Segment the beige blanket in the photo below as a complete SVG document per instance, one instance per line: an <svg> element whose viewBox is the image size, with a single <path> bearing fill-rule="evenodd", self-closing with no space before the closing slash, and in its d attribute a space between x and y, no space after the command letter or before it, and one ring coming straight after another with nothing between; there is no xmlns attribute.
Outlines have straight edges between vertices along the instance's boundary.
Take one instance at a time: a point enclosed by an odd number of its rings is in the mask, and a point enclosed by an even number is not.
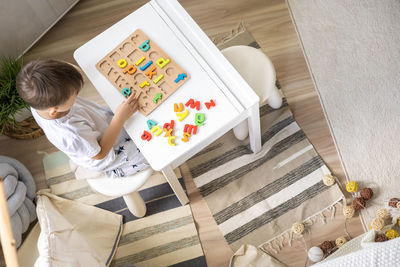
<svg viewBox="0 0 400 267"><path fill-rule="evenodd" d="M54 266L108 266L115 252L116 247L119 241L122 230L122 216L96 207L65 199L59 197L50 193L50 190L42 190L37 193L37 213L41 231L38 242L38 247L40 255L35 264L35 267Z"/></svg>

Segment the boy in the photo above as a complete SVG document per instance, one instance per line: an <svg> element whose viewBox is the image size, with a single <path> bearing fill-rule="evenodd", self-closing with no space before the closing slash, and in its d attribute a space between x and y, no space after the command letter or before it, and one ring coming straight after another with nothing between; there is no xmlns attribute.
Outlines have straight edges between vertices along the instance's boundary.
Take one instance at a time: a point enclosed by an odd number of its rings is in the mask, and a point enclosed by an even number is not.
<svg viewBox="0 0 400 267"><path fill-rule="evenodd" d="M124 122L136 112L138 108L137 100L133 94L117 108L114 115L108 108L77 96L83 84L83 79L81 74L74 66L67 63L53 60L36 60L26 64L17 76L17 89L19 94L26 103L31 106L32 114L50 142L70 157L73 162L93 171L104 172L110 177L123 177L131 175L148 167L149 165L123 128Z"/></svg>

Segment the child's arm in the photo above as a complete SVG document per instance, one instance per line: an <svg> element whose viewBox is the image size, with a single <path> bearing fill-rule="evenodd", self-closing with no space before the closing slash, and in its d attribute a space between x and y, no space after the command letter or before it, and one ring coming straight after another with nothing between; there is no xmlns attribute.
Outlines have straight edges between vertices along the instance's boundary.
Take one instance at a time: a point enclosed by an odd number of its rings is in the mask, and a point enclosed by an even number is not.
<svg viewBox="0 0 400 267"><path fill-rule="evenodd" d="M124 124L128 118L132 116L138 109L138 104L137 99L133 93L128 99L120 104L116 110L114 116L111 121L109 126L99 142L99 145L101 148L100 152L95 156L94 155L93 159L98 160L105 158L114 145L122 129Z"/></svg>

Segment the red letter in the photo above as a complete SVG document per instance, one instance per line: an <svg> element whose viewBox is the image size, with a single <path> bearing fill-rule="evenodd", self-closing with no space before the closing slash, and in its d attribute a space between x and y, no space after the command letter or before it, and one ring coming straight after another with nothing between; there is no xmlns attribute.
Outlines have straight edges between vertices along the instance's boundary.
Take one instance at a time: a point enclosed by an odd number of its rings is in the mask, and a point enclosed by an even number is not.
<svg viewBox="0 0 400 267"><path fill-rule="evenodd" d="M145 140L150 141L152 137L151 133L150 133L146 131L144 131L141 137L142 140Z"/></svg>

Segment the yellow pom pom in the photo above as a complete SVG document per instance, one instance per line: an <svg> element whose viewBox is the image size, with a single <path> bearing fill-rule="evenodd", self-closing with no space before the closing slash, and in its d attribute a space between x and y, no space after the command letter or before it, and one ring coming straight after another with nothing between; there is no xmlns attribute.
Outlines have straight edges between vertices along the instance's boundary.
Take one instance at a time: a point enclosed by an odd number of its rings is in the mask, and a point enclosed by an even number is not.
<svg viewBox="0 0 400 267"><path fill-rule="evenodd" d="M338 248L339 246L339 248L347 242L347 239L343 236L338 238L335 240L335 243Z"/></svg>
<svg viewBox="0 0 400 267"><path fill-rule="evenodd" d="M389 240L392 239L399 237L399 233L395 230L393 229L391 229L387 231L386 232L385 234L386 236Z"/></svg>
<svg viewBox="0 0 400 267"><path fill-rule="evenodd" d="M292 231L297 234L302 234L304 231L305 227L303 223L297 222L293 224L292 227Z"/></svg>
<svg viewBox="0 0 400 267"><path fill-rule="evenodd" d="M353 217L355 212L355 209L351 206L345 206L343 209L343 213L345 217L349 219Z"/></svg>
<svg viewBox="0 0 400 267"><path fill-rule="evenodd" d="M354 181L349 181L351 182L347 183L346 188L347 191L351 193L354 192L356 192L358 189L358 184Z"/></svg>
<svg viewBox="0 0 400 267"><path fill-rule="evenodd" d="M383 229L384 225L384 220L380 218L376 218L372 220L370 227L370 229L374 229L375 231L379 231Z"/></svg>
<svg viewBox="0 0 400 267"><path fill-rule="evenodd" d="M377 210L377 218L381 218L381 219L385 220L390 218L390 213L384 208L380 208L382 209Z"/></svg>
<svg viewBox="0 0 400 267"><path fill-rule="evenodd" d="M333 186L331 185L335 184L335 180L334 176L331 175L331 174L328 174L324 175L322 179L324 184L327 186Z"/></svg>

